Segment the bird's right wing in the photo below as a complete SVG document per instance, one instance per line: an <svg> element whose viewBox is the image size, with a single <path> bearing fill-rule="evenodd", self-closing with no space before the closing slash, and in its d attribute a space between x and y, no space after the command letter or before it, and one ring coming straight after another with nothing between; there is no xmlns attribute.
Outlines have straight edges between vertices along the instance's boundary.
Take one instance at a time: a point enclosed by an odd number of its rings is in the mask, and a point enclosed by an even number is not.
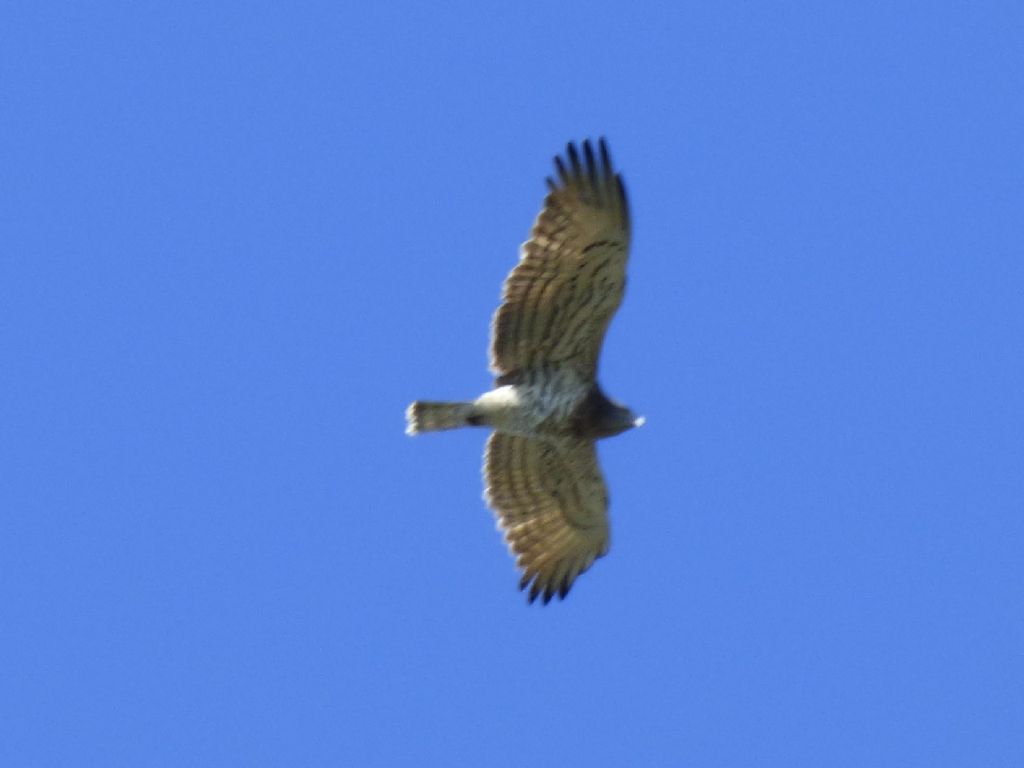
<svg viewBox="0 0 1024 768"><path fill-rule="evenodd" d="M583 142L583 158L572 144L567 145L567 160L555 157L558 180L547 179L549 191L528 241L522 245L520 261L505 281L501 304L492 321L491 369L500 377L543 364L574 365L585 377L594 378L604 334L623 297L630 236L628 205L621 177L614 172L604 139L600 140L596 158L589 141Z"/></svg>
<svg viewBox="0 0 1024 768"><path fill-rule="evenodd" d="M498 523L522 573L520 589L530 586L529 602L542 595L546 604L555 594L564 599L576 577L588 569L595 559L607 553L611 541L607 513L608 499L593 440L530 438L496 432L489 437L485 457L485 500L495 511Z"/></svg>

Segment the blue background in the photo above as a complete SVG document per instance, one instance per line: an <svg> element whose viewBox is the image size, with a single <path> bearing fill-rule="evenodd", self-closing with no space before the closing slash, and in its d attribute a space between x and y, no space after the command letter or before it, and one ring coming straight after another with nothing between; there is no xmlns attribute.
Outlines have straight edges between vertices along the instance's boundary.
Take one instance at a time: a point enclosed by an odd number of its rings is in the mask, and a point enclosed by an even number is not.
<svg viewBox="0 0 1024 768"><path fill-rule="evenodd" d="M396 765L1024 766L1024 8L1018 3L434 3L158 4L6 4L0 25L0 723L0 763L11 766ZM648 417L648 425L600 446L612 496L613 552L580 579L566 603L528 607L480 490L481 431L406 438L402 411L412 398L472 397L485 390L489 315L541 201L551 158L569 140L605 134L630 189L636 226L628 295L607 340L601 376L608 391Z"/></svg>

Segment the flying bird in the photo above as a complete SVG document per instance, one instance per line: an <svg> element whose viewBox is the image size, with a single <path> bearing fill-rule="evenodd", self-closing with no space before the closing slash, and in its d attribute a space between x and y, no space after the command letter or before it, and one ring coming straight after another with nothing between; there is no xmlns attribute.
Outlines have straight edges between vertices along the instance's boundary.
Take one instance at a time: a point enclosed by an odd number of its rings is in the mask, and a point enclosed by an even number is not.
<svg viewBox="0 0 1024 768"><path fill-rule="evenodd" d="M605 140L599 140L596 154L589 140L582 142L582 153L570 142L564 157L554 158L557 178L547 178L548 193L518 262L504 283L502 299L491 325L490 369L496 376L494 387L475 400L459 402L413 402L406 411L407 434L476 426L491 428L484 459L485 500L493 510L521 574L520 589L527 590L530 603L542 596L545 605L556 595L564 599L576 578L609 550L608 495L596 453L596 439L613 436L643 423L630 409L608 398L597 383L598 362L606 330L623 297L631 231L627 199L621 176L614 171Z"/></svg>

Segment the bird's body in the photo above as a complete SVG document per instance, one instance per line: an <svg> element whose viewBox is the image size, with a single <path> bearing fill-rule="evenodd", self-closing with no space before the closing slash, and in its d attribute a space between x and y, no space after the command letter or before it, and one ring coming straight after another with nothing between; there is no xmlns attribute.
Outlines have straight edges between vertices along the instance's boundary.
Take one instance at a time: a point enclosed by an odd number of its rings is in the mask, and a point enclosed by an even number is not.
<svg viewBox="0 0 1024 768"><path fill-rule="evenodd" d="M609 400L596 384L584 381L572 370L541 370L517 383L498 386L470 402L459 403L418 401L410 406L407 416L409 434L471 426L491 427L504 433L536 438L573 436L582 439L594 439L615 435L637 424L638 419L629 411Z"/></svg>
<svg viewBox="0 0 1024 768"><path fill-rule="evenodd" d="M538 436L561 433L579 404L587 395L589 384L573 370L553 367L542 367L521 372L513 381L498 386L480 397L476 402L486 419L484 423L504 432L526 436Z"/></svg>
<svg viewBox="0 0 1024 768"><path fill-rule="evenodd" d="M629 238L628 208L621 178L613 172L606 146L602 139L597 160L588 141L583 143L583 162L572 143L567 148L567 163L556 157L559 182L548 179L549 194L528 241L523 245L520 263L509 275L492 326L491 367L497 376L494 388L475 400L463 402L414 402L406 412L409 434L479 425L493 429L485 455L485 497L494 510L523 575L521 588L531 585L530 599L565 596L575 578L608 550L607 495L594 448L595 439L616 435L643 421L604 395L596 380L598 358L607 326L623 297Z"/></svg>

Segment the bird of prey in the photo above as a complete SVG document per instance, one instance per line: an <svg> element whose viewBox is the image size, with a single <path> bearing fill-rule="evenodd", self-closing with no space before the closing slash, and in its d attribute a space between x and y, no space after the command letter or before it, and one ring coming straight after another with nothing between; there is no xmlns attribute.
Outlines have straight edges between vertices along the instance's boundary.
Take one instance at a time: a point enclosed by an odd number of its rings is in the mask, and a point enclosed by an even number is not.
<svg viewBox="0 0 1024 768"><path fill-rule="evenodd" d="M557 178L547 178L548 193L518 262L504 283L501 303L492 320L490 366L496 377L494 388L475 400L460 402L413 402L406 411L407 434L474 426L492 428L484 456L485 499L494 512L521 574L520 590L529 587L528 600L565 598L576 578L609 549L608 495L597 458L595 441L641 425L644 419L606 396L596 381L598 361L606 330L623 297L630 233L627 198L621 177L614 171L605 140L599 140L596 154L589 140L582 142L582 153L570 142L563 157L554 158Z"/></svg>

